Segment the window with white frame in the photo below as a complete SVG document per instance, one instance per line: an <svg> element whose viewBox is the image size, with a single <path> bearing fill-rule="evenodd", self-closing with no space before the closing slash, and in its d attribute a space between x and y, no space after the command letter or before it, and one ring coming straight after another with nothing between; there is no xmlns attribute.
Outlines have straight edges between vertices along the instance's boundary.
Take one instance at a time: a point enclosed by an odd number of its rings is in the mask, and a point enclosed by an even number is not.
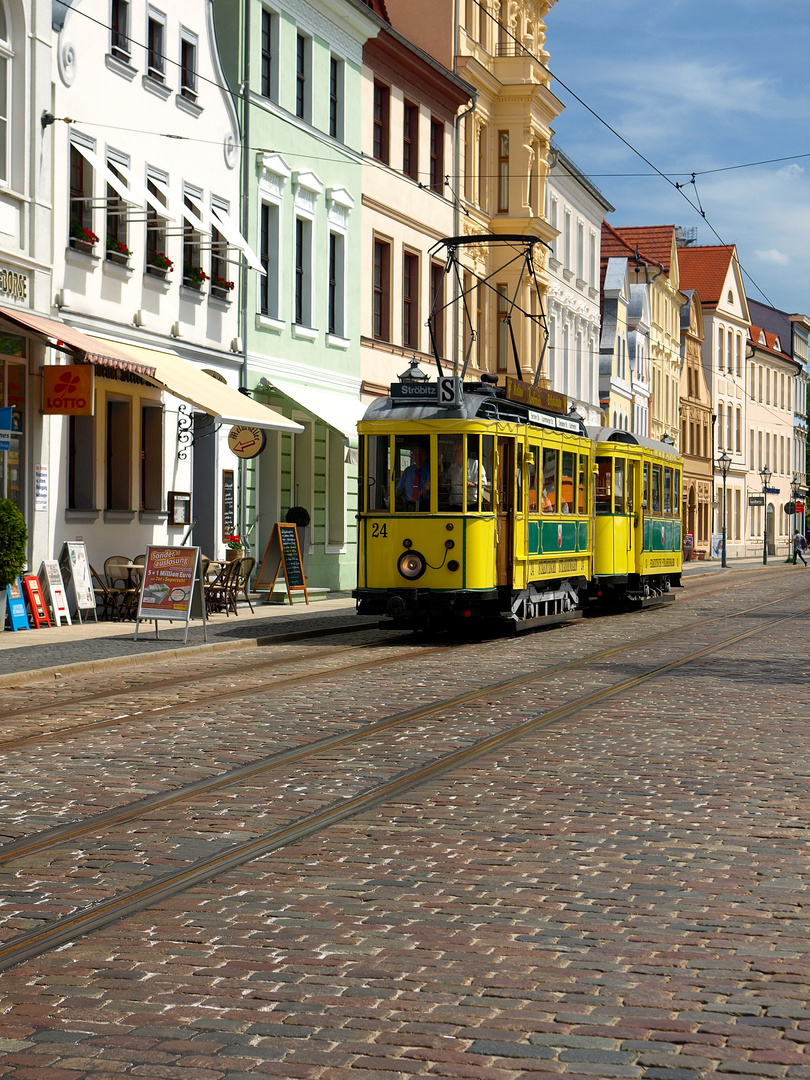
<svg viewBox="0 0 810 1080"><path fill-rule="evenodd" d="M330 55L330 83L329 112L329 135L339 141L344 141L344 101L345 93L344 89L345 71L344 62L338 57Z"/></svg>
<svg viewBox="0 0 810 1080"><path fill-rule="evenodd" d="M296 39L296 105L295 112L298 117L310 124L312 119L312 39L299 30Z"/></svg>
<svg viewBox="0 0 810 1080"><path fill-rule="evenodd" d="M262 8L261 21L261 43L260 90L261 96L274 101L278 101L278 94L279 18L277 13L266 8Z"/></svg>
<svg viewBox="0 0 810 1080"><path fill-rule="evenodd" d="M184 222L183 237L183 285L198 291L202 288L203 282L208 279L201 262L201 233L195 225L186 218ZM184 187L184 204L193 214L197 216L199 206L202 202L202 191Z"/></svg>
<svg viewBox="0 0 810 1080"><path fill-rule="evenodd" d="M86 145L92 149L87 142L79 143L78 138L75 134L71 141L69 159L70 178L69 197L69 238L70 246L79 250L89 251L99 238L94 234L93 200L94 170L79 149L79 145Z"/></svg>
<svg viewBox="0 0 810 1080"><path fill-rule="evenodd" d="M279 253L279 217L280 209L278 204L262 200L260 207L260 260L265 274L259 277L259 304L260 314L268 318L279 318L279 277L278 273Z"/></svg>
<svg viewBox="0 0 810 1080"><path fill-rule="evenodd" d="M197 35L186 29L181 27L180 52L180 96L189 102L197 102L197 64L198 42Z"/></svg>
<svg viewBox="0 0 810 1080"><path fill-rule="evenodd" d="M108 182L106 186L106 259L114 263L126 263L131 252L128 247L128 233L127 206L116 189ZM111 173L124 184L124 178L118 166L128 166L128 160L113 152L108 152L107 164Z"/></svg>
<svg viewBox="0 0 810 1080"><path fill-rule="evenodd" d="M110 19L111 36L110 41L110 49L111 55L124 62L129 62L131 54L130 49L130 36L129 29L130 9L129 0L111 0Z"/></svg>
<svg viewBox="0 0 810 1080"><path fill-rule="evenodd" d="M328 333L337 337L345 338L345 236L340 232L330 229L329 236L328 265Z"/></svg>
<svg viewBox="0 0 810 1080"><path fill-rule="evenodd" d="M235 286L235 281L231 280L232 275L228 255L228 244L226 238L214 225L211 230L211 295L226 300ZM218 210L227 216L229 209L229 204L221 199L212 198L212 208ZM212 220L216 221L216 216L212 213Z"/></svg>
<svg viewBox="0 0 810 1080"><path fill-rule="evenodd" d="M146 269L149 274L162 278L174 267L166 252L168 219L157 210L159 205L165 206L165 195L158 185L164 186L169 182L166 174L147 171L147 189L152 197L152 201L146 203Z"/></svg>
<svg viewBox="0 0 810 1080"><path fill-rule="evenodd" d="M166 15L150 7L147 12L147 75L153 80L163 83L166 78L166 61L165 54L166 32Z"/></svg>
<svg viewBox="0 0 810 1080"><path fill-rule="evenodd" d="M312 220L296 215L295 222L294 268L294 323L299 326L311 327L312 323Z"/></svg>

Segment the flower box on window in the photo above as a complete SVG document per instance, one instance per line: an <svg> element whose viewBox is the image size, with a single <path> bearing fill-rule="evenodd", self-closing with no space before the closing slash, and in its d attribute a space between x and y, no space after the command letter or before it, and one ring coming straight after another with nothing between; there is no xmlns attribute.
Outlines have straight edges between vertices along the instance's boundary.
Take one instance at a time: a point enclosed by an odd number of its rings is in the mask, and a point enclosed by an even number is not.
<svg viewBox="0 0 810 1080"><path fill-rule="evenodd" d="M132 252L123 242L111 237L107 237L106 243L107 259L112 262L122 265L127 265Z"/></svg>
<svg viewBox="0 0 810 1080"><path fill-rule="evenodd" d="M202 267L196 267L189 264L184 265L183 284L190 288L200 290L204 282L209 280L209 276L205 273Z"/></svg>
<svg viewBox="0 0 810 1080"><path fill-rule="evenodd" d="M164 252L159 252L148 255L146 270L149 275L165 280L168 273L172 272L174 268L174 263Z"/></svg>
<svg viewBox="0 0 810 1080"><path fill-rule="evenodd" d="M78 221L74 219L70 222L69 237L70 248L92 254L95 243L99 242L99 237L89 228L84 226Z"/></svg>
<svg viewBox="0 0 810 1080"><path fill-rule="evenodd" d="M230 293L235 289L235 283L221 277L214 275L211 279L211 292L213 296L226 300L230 299Z"/></svg>

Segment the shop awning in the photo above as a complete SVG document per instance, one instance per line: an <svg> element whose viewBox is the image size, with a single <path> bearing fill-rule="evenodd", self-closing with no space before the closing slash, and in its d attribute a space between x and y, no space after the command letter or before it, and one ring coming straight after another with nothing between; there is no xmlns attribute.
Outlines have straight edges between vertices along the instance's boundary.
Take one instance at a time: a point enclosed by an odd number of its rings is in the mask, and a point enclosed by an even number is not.
<svg viewBox="0 0 810 1080"><path fill-rule="evenodd" d="M351 440L357 440L357 424L366 411L366 407L361 400L339 392L331 392L272 376L269 376L267 381L284 395L329 426Z"/></svg>
<svg viewBox="0 0 810 1080"><path fill-rule="evenodd" d="M151 349L127 343L117 346L123 352L131 355L134 361L150 367L152 373L146 377L148 381L213 417L217 423L240 424L296 434L304 430L301 426L208 374L202 368L173 352ZM109 343L98 338L99 345L106 348Z"/></svg>
<svg viewBox="0 0 810 1080"><path fill-rule="evenodd" d="M89 336L63 323L52 320L24 311L0 307L0 316L19 327L33 332L43 339L47 339L69 352L80 352L88 362L128 371L146 378L154 377L155 369L147 360L142 361L115 345Z"/></svg>

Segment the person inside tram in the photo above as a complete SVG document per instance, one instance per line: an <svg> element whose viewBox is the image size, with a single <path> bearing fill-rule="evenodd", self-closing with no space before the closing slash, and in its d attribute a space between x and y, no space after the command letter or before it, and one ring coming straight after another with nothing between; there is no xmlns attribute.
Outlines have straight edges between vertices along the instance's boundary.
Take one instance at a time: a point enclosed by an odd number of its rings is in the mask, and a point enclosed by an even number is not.
<svg viewBox="0 0 810 1080"><path fill-rule="evenodd" d="M395 490L398 501L406 511L424 512L429 511L430 495L430 465L428 448L422 441L416 441L410 450L411 462L404 470L396 486Z"/></svg>
<svg viewBox="0 0 810 1080"><path fill-rule="evenodd" d="M471 509L477 507L479 472L484 485L486 485L486 473L476 457L469 454L466 467L466 483L463 459L463 444L460 438L454 441L453 452L453 460L446 470L443 479L449 490L449 505L451 509L460 510L464 508L464 493L466 489L466 508Z"/></svg>

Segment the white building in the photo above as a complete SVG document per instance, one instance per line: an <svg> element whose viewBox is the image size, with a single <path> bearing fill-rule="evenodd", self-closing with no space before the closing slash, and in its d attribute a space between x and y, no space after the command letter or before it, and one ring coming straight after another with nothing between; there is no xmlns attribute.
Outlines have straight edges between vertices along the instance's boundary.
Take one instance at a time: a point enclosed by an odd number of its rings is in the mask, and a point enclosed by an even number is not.
<svg viewBox="0 0 810 1080"><path fill-rule="evenodd" d="M97 570L110 554L137 555L149 544L179 543L195 520L193 539L210 557L222 557L225 536L239 529L239 460L227 444L231 423L250 426L261 443L261 427L296 431L301 428L238 392L243 366L237 297L241 258L260 265L239 234L240 138L232 98L224 86L215 40L210 0L187 0L181 5L154 6L143 0L79 0L66 9L54 42L54 123L53 303L61 318L95 343L80 356L95 365L94 416L52 416L46 460L50 472L49 544L57 555L62 540L81 537Z"/></svg>
<svg viewBox="0 0 810 1080"><path fill-rule="evenodd" d="M559 148L552 146L546 196L546 220L557 232L548 261L549 285L547 308L549 347L545 365L551 389L566 394L585 418L586 424L602 425L602 408L600 402L600 296L601 224L606 214L614 209L597 189Z"/></svg>

